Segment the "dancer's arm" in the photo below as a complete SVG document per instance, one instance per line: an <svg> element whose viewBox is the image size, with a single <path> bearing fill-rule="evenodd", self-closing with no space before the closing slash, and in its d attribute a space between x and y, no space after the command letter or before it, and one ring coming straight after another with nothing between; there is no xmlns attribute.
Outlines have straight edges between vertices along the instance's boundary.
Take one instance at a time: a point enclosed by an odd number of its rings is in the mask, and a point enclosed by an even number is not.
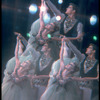
<svg viewBox="0 0 100 100"><path fill-rule="evenodd" d="M43 0L41 0L41 5L39 17L40 17L40 26L39 31L37 37L38 38L40 38L40 35L42 30L45 26L45 24L43 20L43 12L45 11L42 11L42 7L44 7Z"/></svg>
<svg viewBox="0 0 100 100"><path fill-rule="evenodd" d="M83 32L82 34L80 34L75 37L68 37L69 40L78 40L82 38L84 34ZM66 39L65 40L66 42Z"/></svg>
<svg viewBox="0 0 100 100"><path fill-rule="evenodd" d="M81 40L84 35L84 33L80 33L82 34L79 34L75 37L67 37L67 39L65 37L65 41L67 41L68 38L70 40L80 40L81 42ZM51 37L52 40L61 41L61 38L57 37Z"/></svg>
<svg viewBox="0 0 100 100"><path fill-rule="evenodd" d="M60 56L59 54L60 58L60 68L58 73L57 78L60 78L62 75L62 71L63 71L65 66L64 63L63 55L64 49L64 43L63 38L61 42L62 42L62 43L60 51Z"/></svg>
<svg viewBox="0 0 100 100"><path fill-rule="evenodd" d="M98 78L96 77L86 77L82 78L78 77L67 77L63 80L68 80L69 79L75 81L89 81L94 80L98 80Z"/></svg>
<svg viewBox="0 0 100 100"><path fill-rule="evenodd" d="M59 16L61 16L62 21L65 17L65 15L60 12L53 3L49 0L44 0L51 10L54 14L54 15Z"/></svg>
<svg viewBox="0 0 100 100"><path fill-rule="evenodd" d="M19 45L19 37L17 35L17 42L15 50L15 58L16 64L15 65L14 72L11 74L15 75L16 73L17 68L19 67L20 63L18 56L18 51L19 47L18 49Z"/></svg>
<svg viewBox="0 0 100 100"><path fill-rule="evenodd" d="M19 46L18 55L21 55L23 52L24 45L22 43L20 39L19 41Z"/></svg>
<svg viewBox="0 0 100 100"><path fill-rule="evenodd" d="M46 10L45 4L44 4L43 0L41 0L41 5L40 12L39 17L40 15L40 30L44 28L45 24L43 20L43 16L44 12L47 12L45 11L44 10L43 12L42 7L45 7L45 10Z"/></svg>
<svg viewBox="0 0 100 100"><path fill-rule="evenodd" d="M97 66L97 77L96 77L98 80L99 82L99 63Z"/></svg>
<svg viewBox="0 0 100 100"><path fill-rule="evenodd" d="M19 36L17 36L17 42L15 50L15 54L16 66L18 64L19 66L19 60L18 55L19 43Z"/></svg>
<svg viewBox="0 0 100 100"><path fill-rule="evenodd" d="M82 23L78 23L77 28L77 36L75 37L68 37L68 39L72 40L76 40L80 42L81 40L82 42L84 34L83 29L83 24Z"/></svg>
<svg viewBox="0 0 100 100"><path fill-rule="evenodd" d="M86 56L80 52L71 42L68 38L63 39L65 40L72 51L77 57L81 62L84 58Z"/></svg>
<svg viewBox="0 0 100 100"><path fill-rule="evenodd" d="M24 45L26 47L28 43L28 41L20 34L22 33L14 32L15 35L19 36L19 38ZM19 43L19 45L20 45L20 44Z"/></svg>
<svg viewBox="0 0 100 100"><path fill-rule="evenodd" d="M81 81L85 81L98 80L99 82L99 63L97 66L97 76L95 77L82 77L84 78L76 77L71 77L72 80Z"/></svg>

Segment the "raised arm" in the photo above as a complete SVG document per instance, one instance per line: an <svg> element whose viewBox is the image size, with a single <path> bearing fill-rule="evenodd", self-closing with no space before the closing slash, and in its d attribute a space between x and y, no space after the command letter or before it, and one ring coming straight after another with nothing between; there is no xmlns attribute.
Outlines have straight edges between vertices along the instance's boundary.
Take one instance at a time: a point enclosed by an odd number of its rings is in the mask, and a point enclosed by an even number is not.
<svg viewBox="0 0 100 100"><path fill-rule="evenodd" d="M23 49L24 47L20 39L19 42L19 46L18 55L21 55L23 53Z"/></svg>
<svg viewBox="0 0 100 100"><path fill-rule="evenodd" d="M77 57L81 62L84 58L86 56L80 52L71 42L68 38L65 38L65 40L72 51Z"/></svg>
<svg viewBox="0 0 100 100"><path fill-rule="evenodd" d="M54 14L54 15L58 16L62 16L61 17L63 20L65 17L65 15L60 12L50 0L44 0L48 6Z"/></svg>
<svg viewBox="0 0 100 100"><path fill-rule="evenodd" d="M46 11L46 9L45 4L43 0L41 0L41 5L40 12L39 17L40 15L40 29L44 27L45 25L44 21L43 20L43 13L47 12ZM44 9L44 10L43 11L43 9Z"/></svg>
<svg viewBox="0 0 100 100"><path fill-rule="evenodd" d="M12 74L12 75L16 76L16 71L19 67L20 63L18 56L19 43L19 36L17 36L17 42L15 50L15 60L16 62L14 70Z"/></svg>
<svg viewBox="0 0 100 100"><path fill-rule="evenodd" d="M64 48L64 40L62 38L62 40L61 43L62 41L60 52L60 56L59 54L60 58L60 67L59 71L57 75L57 79L60 79L62 77L62 73L64 69L65 66L63 58Z"/></svg>
<svg viewBox="0 0 100 100"><path fill-rule="evenodd" d="M63 61L63 57L64 47L64 42L62 38L61 42L61 46L60 53L59 57L60 55L60 60Z"/></svg>
<svg viewBox="0 0 100 100"><path fill-rule="evenodd" d="M45 24L43 20L43 14L47 12L42 9L45 9L46 10L45 4L44 4L43 0L41 0L41 6L39 15L40 19L40 26L39 31L36 37L39 38L40 38L40 35L42 30L45 26Z"/></svg>
<svg viewBox="0 0 100 100"><path fill-rule="evenodd" d="M15 50L15 56L16 62L19 61L18 55L19 43L19 37L17 35L17 42Z"/></svg>
<svg viewBox="0 0 100 100"><path fill-rule="evenodd" d="M14 32L15 35L19 36L19 38L21 41L25 46L26 47L28 43L28 41L20 34L22 33Z"/></svg>

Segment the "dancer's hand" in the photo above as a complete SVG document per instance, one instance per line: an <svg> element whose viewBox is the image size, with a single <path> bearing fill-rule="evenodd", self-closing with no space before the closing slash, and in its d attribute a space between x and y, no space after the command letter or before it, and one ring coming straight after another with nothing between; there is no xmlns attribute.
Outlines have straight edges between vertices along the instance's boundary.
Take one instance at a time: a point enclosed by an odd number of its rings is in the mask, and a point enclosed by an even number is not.
<svg viewBox="0 0 100 100"><path fill-rule="evenodd" d="M20 38L18 37L20 36L17 36L17 40L18 42Z"/></svg>
<svg viewBox="0 0 100 100"><path fill-rule="evenodd" d="M62 41L62 45L64 45L65 40L65 36L60 40Z"/></svg>
<svg viewBox="0 0 100 100"><path fill-rule="evenodd" d="M61 85L64 85L68 82L72 80L71 77L67 77L66 79L60 79L59 82Z"/></svg>
<svg viewBox="0 0 100 100"><path fill-rule="evenodd" d="M41 0L41 2L44 2L44 0Z"/></svg>
<svg viewBox="0 0 100 100"><path fill-rule="evenodd" d="M64 37L63 36L62 41L64 41L68 42L70 40L68 38Z"/></svg>
<svg viewBox="0 0 100 100"><path fill-rule="evenodd" d="M62 75L58 73L56 76L57 81L58 80L61 80L62 79Z"/></svg>
<svg viewBox="0 0 100 100"><path fill-rule="evenodd" d="M22 36L20 33L16 32L14 32L15 36L16 34L21 40Z"/></svg>
<svg viewBox="0 0 100 100"><path fill-rule="evenodd" d="M40 38L40 34L37 34L36 38L39 39Z"/></svg>

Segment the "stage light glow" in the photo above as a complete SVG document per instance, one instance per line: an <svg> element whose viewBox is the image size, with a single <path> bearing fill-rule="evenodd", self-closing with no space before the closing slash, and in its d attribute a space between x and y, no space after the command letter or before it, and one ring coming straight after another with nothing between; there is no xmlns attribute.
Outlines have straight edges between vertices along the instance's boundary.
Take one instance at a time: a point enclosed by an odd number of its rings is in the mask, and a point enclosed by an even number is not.
<svg viewBox="0 0 100 100"><path fill-rule="evenodd" d="M63 0L58 0L58 4L62 4L63 2Z"/></svg>
<svg viewBox="0 0 100 100"><path fill-rule="evenodd" d="M29 11L31 14L35 14L37 12L38 8L36 4L31 4L29 7Z"/></svg>
<svg viewBox="0 0 100 100"><path fill-rule="evenodd" d="M97 36L94 35L93 38L94 41L97 41L98 37L97 39Z"/></svg>
<svg viewBox="0 0 100 100"><path fill-rule="evenodd" d="M47 9L43 6L40 7L41 11L45 11Z"/></svg>
<svg viewBox="0 0 100 100"><path fill-rule="evenodd" d="M43 17L43 19L45 23L46 24L50 22L51 17L49 13L46 13Z"/></svg>
<svg viewBox="0 0 100 100"><path fill-rule="evenodd" d="M61 20L61 16L56 16L56 20L59 21Z"/></svg>
<svg viewBox="0 0 100 100"><path fill-rule="evenodd" d="M30 34L29 33L26 34L28 38L29 36L30 38Z"/></svg>
<svg viewBox="0 0 100 100"><path fill-rule="evenodd" d="M51 34L47 34L47 36L50 40L51 37Z"/></svg>
<svg viewBox="0 0 100 100"><path fill-rule="evenodd" d="M90 19L90 23L91 25L95 25L97 21L97 16L96 15L92 15Z"/></svg>

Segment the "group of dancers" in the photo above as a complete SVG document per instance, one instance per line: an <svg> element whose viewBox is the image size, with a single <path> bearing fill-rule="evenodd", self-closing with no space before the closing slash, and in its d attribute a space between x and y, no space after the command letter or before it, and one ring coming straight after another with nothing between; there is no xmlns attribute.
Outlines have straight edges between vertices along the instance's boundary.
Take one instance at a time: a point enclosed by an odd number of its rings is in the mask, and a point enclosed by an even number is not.
<svg viewBox="0 0 100 100"><path fill-rule="evenodd" d="M77 19L76 18L77 13L77 9L79 9L75 4L71 3L69 5L67 9L66 7L66 11L65 14L61 13L56 7L50 0L41 0L41 6L39 16L40 18L38 19L32 24L30 33L30 37L28 41L19 33L17 32L14 33L18 36L17 37L15 52L15 56L8 61L6 65L6 68L4 72L4 76L2 84L2 100L98 100L99 96L98 94L99 72L99 65L98 61L95 57L96 50L96 46L95 45L91 43L86 50L85 54L81 54L83 36L84 36L83 28L83 24ZM55 16L51 18L51 20L47 23L44 22L43 16L47 13L49 9L53 12ZM60 18L58 21L56 18L58 15ZM26 48L23 52L23 46L27 47ZM45 7L45 10L42 9L42 7Z"/></svg>

